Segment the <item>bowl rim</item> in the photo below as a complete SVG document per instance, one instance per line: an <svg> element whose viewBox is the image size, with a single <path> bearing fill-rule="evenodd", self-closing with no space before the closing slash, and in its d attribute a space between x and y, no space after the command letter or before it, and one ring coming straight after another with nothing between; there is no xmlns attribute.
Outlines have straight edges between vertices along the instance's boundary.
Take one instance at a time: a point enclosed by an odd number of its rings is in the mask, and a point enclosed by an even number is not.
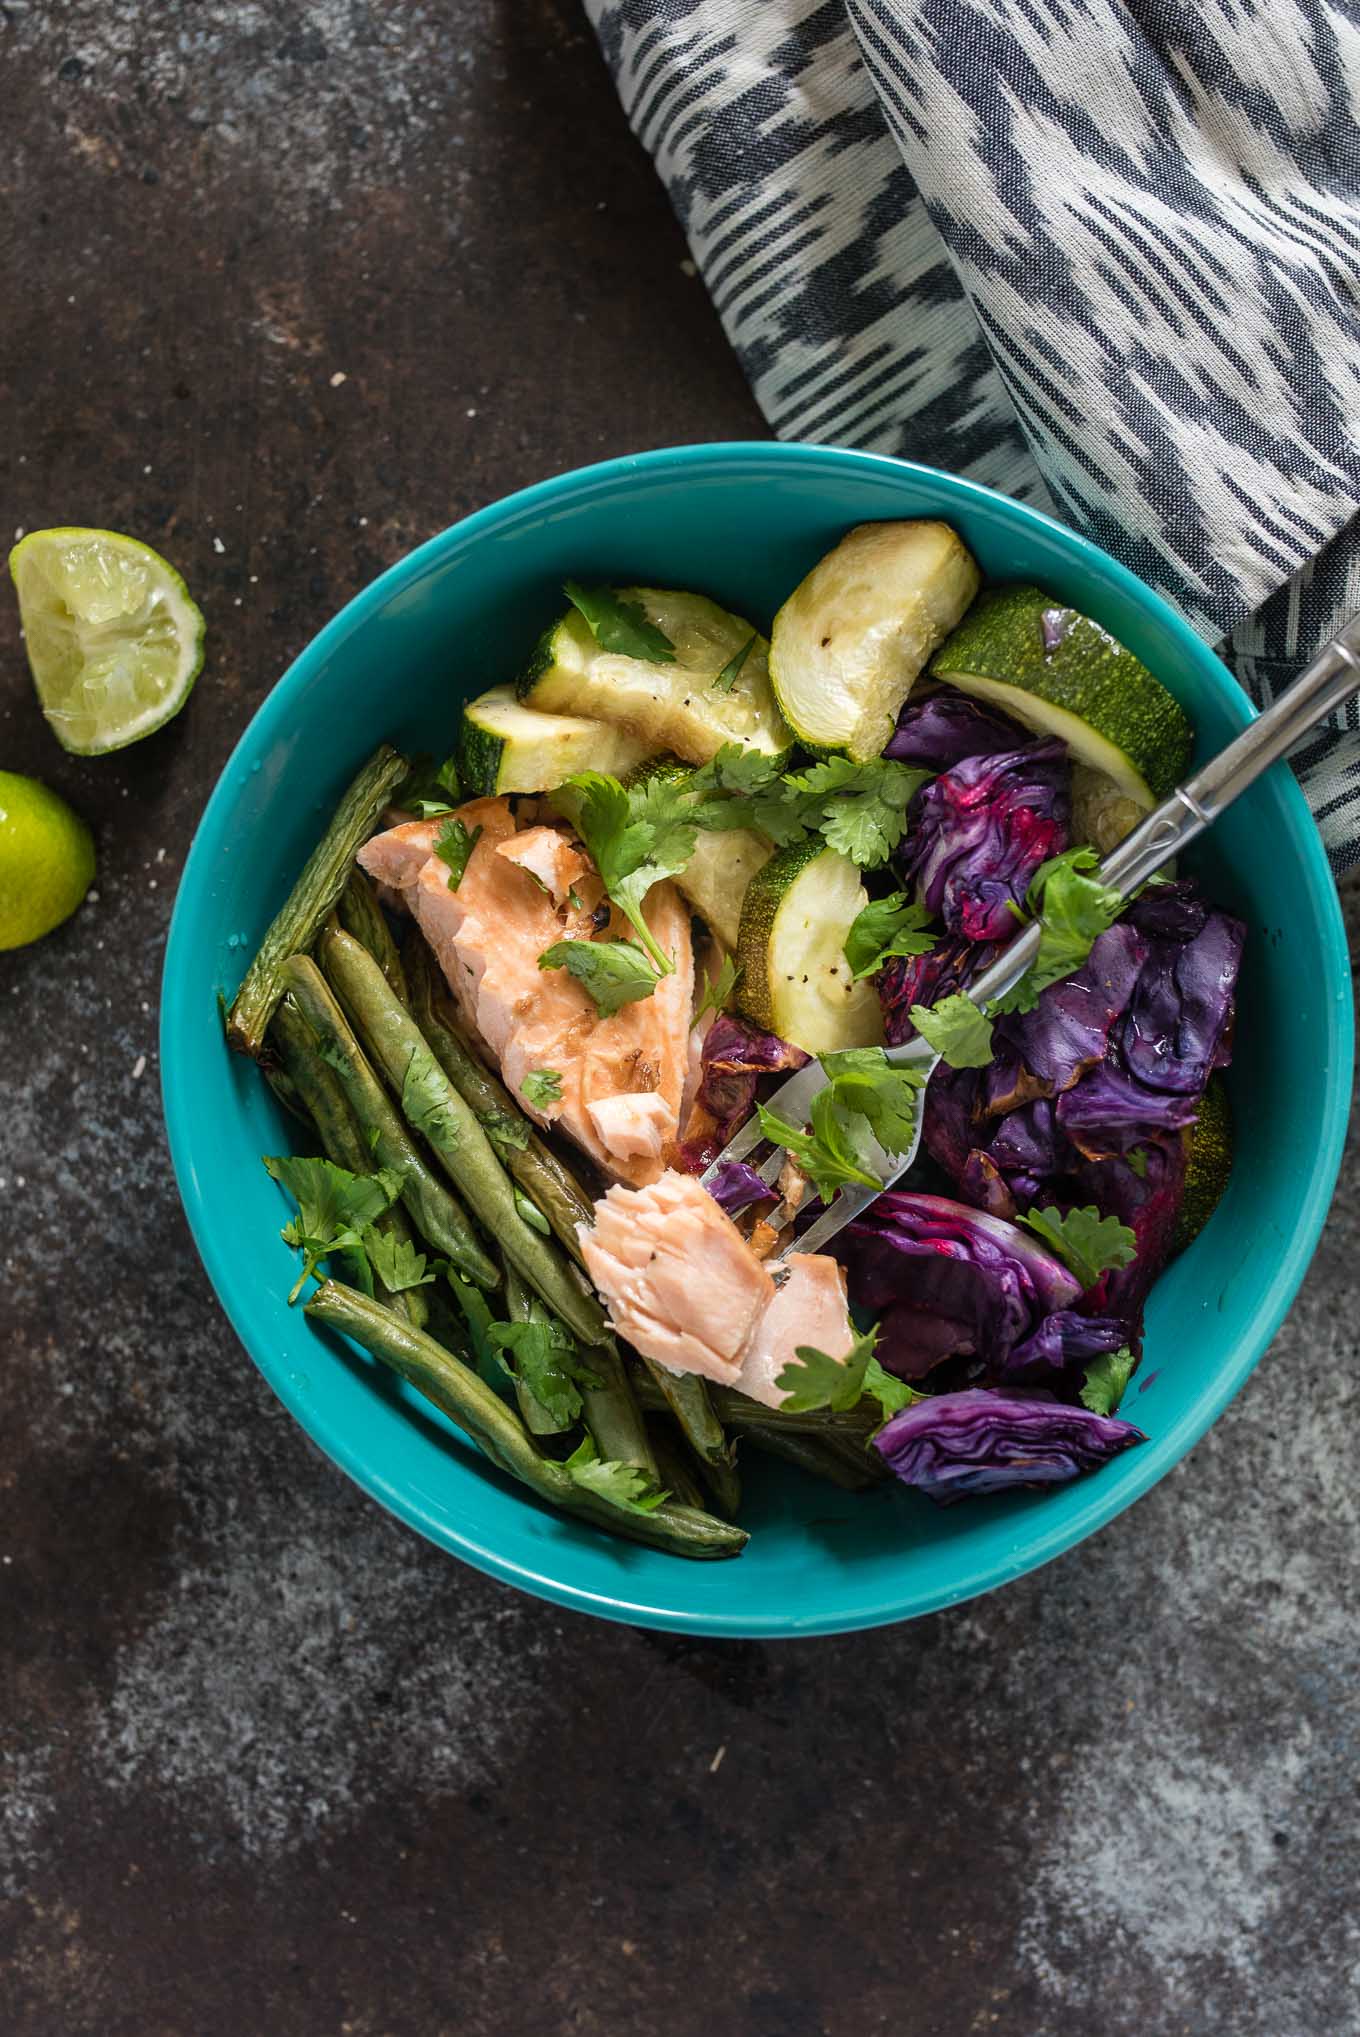
<svg viewBox="0 0 1360 2037"><path fill-rule="evenodd" d="M1104 1480L1086 1480L1087 1504L1047 1530L1037 1509L1022 1549L1008 1560L989 1558L959 1590L912 1588L913 1565L905 1563L891 1593L876 1590L860 1604L815 1614L688 1611L582 1587L516 1560L433 1517L417 1498L368 1467L360 1446L293 1388L287 1367L255 1349L229 1251L210 1223L194 1159L193 1098L184 1082L177 1043L196 1024L192 1005L202 992L177 965L204 880L214 863L241 757L267 743L289 710L292 694L338 645L443 557L506 522L552 504L557 497L673 470L761 465L824 466L928 482L954 498L1003 505L1006 513L1056 536L1134 602L1162 621L1241 727L1257 712L1215 653L1165 599L1095 543L1047 514L978 482L893 456L804 441L725 440L664 447L565 469L487 504L418 545L355 594L292 659L236 739L200 815L180 879L164 951L159 1024L162 1104L173 1171L194 1243L221 1307L249 1357L309 1438L370 1496L428 1540L484 1573L568 1609L654 1630L767 1639L853 1632L918 1617L977 1597L1049 1562L1118 1516L1168 1473L1219 1417L1264 1354L1295 1297L1322 1232L1345 1143L1354 1041L1347 944L1340 904L1320 834L1297 782L1285 763L1272 768L1301 828L1299 881L1309 892L1323 930L1321 961L1327 982L1329 1084L1323 1137L1275 1275L1205 1401L1139 1448L1116 1500Z"/></svg>

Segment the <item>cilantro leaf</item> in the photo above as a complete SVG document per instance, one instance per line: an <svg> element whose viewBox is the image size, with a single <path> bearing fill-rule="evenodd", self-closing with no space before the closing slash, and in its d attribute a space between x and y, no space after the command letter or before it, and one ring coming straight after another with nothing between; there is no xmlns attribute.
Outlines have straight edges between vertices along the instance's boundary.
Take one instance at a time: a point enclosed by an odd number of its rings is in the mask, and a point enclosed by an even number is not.
<svg viewBox="0 0 1360 2037"><path fill-rule="evenodd" d="M872 901L857 915L847 934L843 950L854 980L876 973L890 957L929 953L937 943L937 935L927 929L928 911L901 892L893 892L883 898Z"/></svg>
<svg viewBox="0 0 1360 2037"><path fill-rule="evenodd" d="M695 771L689 781L689 791L699 794L722 792L741 795L753 795L767 790L782 781L778 765L767 753L734 742L723 745L709 762Z"/></svg>
<svg viewBox="0 0 1360 2037"><path fill-rule="evenodd" d="M844 756L832 756L802 772L788 775L785 782L802 800L804 822L819 829L827 843L861 867L870 869L886 862L905 832L907 806L912 794L929 774L909 767L893 759L877 758L857 765Z"/></svg>
<svg viewBox="0 0 1360 2037"><path fill-rule="evenodd" d="M500 1353L508 1368L556 1422L564 1428L573 1424L583 1408L579 1385L595 1386L595 1377L580 1365L575 1343L566 1328L535 1303L529 1321L491 1323L486 1332L489 1344Z"/></svg>
<svg viewBox="0 0 1360 2037"><path fill-rule="evenodd" d="M623 600L610 588L603 586L585 587L574 581L567 581L563 589L568 599L584 618L601 648L609 652L654 663L675 663L675 648L670 639L648 619L640 604Z"/></svg>
<svg viewBox="0 0 1360 2037"><path fill-rule="evenodd" d="M482 832L480 823L469 833L463 822L456 818L450 821L435 843L433 852L449 869L448 890L456 891L465 873L468 862Z"/></svg>
<svg viewBox="0 0 1360 2037"><path fill-rule="evenodd" d="M589 771L573 775L565 783L580 795L574 822L612 901L626 915L660 974L672 973L676 964L658 947L642 912L643 900L654 883L683 871L694 851L698 829L687 804L687 791L656 777L634 788L625 788L616 777Z"/></svg>
<svg viewBox="0 0 1360 2037"><path fill-rule="evenodd" d="M1135 1363L1133 1353L1126 1347L1112 1353L1104 1354L1091 1361L1085 1368L1085 1382L1080 1391L1080 1399L1083 1405L1096 1414L1111 1415L1117 1410L1127 1388Z"/></svg>
<svg viewBox="0 0 1360 2037"><path fill-rule="evenodd" d="M540 1068L529 1071L522 1080L520 1087L522 1096L531 1107L543 1113L550 1104L560 1101L562 1096L562 1077L556 1069Z"/></svg>
<svg viewBox="0 0 1360 2037"><path fill-rule="evenodd" d="M364 1248L374 1273L393 1294L432 1283L443 1262L427 1260L426 1255L417 1250L411 1240L370 1226L363 1233Z"/></svg>
<svg viewBox="0 0 1360 2037"><path fill-rule="evenodd" d="M435 1144L454 1145L459 1139L459 1122L455 1106L450 1102L450 1084L429 1048L421 1043L413 1047L403 1077L400 1099L402 1114L411 1125Z"/></svg>
<svg viewBox="0 0 1360 2037"><path fill-rule="evenodd" d="M468 1338L477 1372L481 1378L498 1392L505 1390L509 1369L491 1341L490 1334L494 1319L487 1295L456 1271L449 1271L448 1282L467 1325Z"/></svg>
<svg viewBox="0 0 1360 2037"><path fill-rule="evenodd" d="M270 1174L298 1204L298 1214L280 1232L284 1240L304 1253L304 1268L288 1298L291 1306L320 1261L334 1252L349 1251L362 1255L366 1247L361 1233L392 1205L400 1192L401 1178L387 1169L371 1175L355 1175L325 1159L293 1156L264 1156L263 1163Z"/></svg>
<svg viewBox="0 0 1360 2037"><path fill-rule="evenodd" d="M985 1067L992 1060L992 1022L966 993L953 993L930 1007L914 1004L910 1009L911 1023L932 1048L936 1050L952 1068Z"/></svg>
<svg viewBox="0 0 1360 2037"><path fill-rule="evenodd" d="M1102 1216L1093 1205L1063 1212L1052 1206L1022 1212L1019 1219L1048 1245L1080 1282L1083 1292L1091 1288L1105 1271L1130 1265L1137 1256L1136 1233L1113 1216Z"/></svg>
<svg viewBox="0 0 1360 2037"><path fill-rule="evenodd" d="M808 834L801 799L781 776L776 763L766 754L735 744L725 744L711 761L693 774L687 788L693 799L689 814L695 826L709 832L751 829L764 834L776 847L787 846Z"/></svg>
<svg viewBox="0 0 1360 2037"><path fill-rule="evenodd" d="M998 1011L1033 1011L1043 990L1071 975L1084 964L1096 939L1114 923L1126 902L1120 890L1102 884L1091 873L1099 870L1099 859L1091 848L1079 847L1047 860L1034 875L1026 895L1027 908L1040 920L1040 941L1035 960L1017 985L996 1002Z"/></svg>
<svg viewBox="0 0 1360 2037"><path fill-rule="evenodd" d="M493 1105L477 1112L478 1120L500 1158L505 1159L510 1152L525 1150L529 1142L531 1128L521 1116Z"/></svg>
<svg viewBox="0 0 1360 2037"><path fill-rule="evenodd" d="M793 1127L762 1104L756 1105L763 1135L790 1153L824 1202L830 1202L841 1186L855 1184L877 1189L883 1185L878 1177L866 1171L857 1152L849 1115L837 1101L834 1085L830 1084L815 1095L810 1106L811 1132Z"/></svg>
<svg viewBox="0 0 1360 2037"><path fill-rule="evenodd" d="M620 1460L601 1460L593 1440L588 1435L580 1445L564 1462L564 1467L578 1486L624 1511L645 1515L655 1510L670 1495L665 1491L655 1488L647 1474L638 1467Z"/></svg>
<svg viewBox="0 0 1360 2037"><path fill-rule="evenodd" d="M751 651L759 640L757 634L753 633L743 646L722 668L712 682L712 690L722 692L730 692L740 674Z"/></svg>
<svg viewBox="0 0 1360 2037"><path fill-rule="evenodd" d="M723 959L717 974L708 984L703 998L694 1013L691 1023L695 1024L709 1009L719 1013L728 1005L742 971L728 954Z"/></svg>
<svg viewBox="0 0 1360 2037"><path fill-rule="evenodd" d="M452 756L437 766L429 755L420 755L413 759L410 774L394 795L394 805L423 819L432 818L451 811L461 799L461 788L455 760Z"/></svg>
<svg viewBox="0 0 1360 2037"><path fill-rule="evenodd" d="M1129 1150L1125 1157L1135 1176L1140 1179L1145 1179L1148 1171L1148 1155L1146 1149L1140 1147L1136 1147Z"/></svg>
<svg viewBox="0 0 1360 2037"><path fill-rule="evenodd" d="M602 942L572 939L557 942L539 957L539 969L565 967L585 988L594 1001L600 1017L608 1017L624 1005L653 994L658 980L646 955L635 943L624 941Z"/></svg>
<svg viewBox="0 0 1360 2037"><path fill-rule="evenodd" d="M838 1105L864 1118L878 1143L891 1155L909 1152L915 1132L918 1096L929 1076L922 1067L892 1064L882 1048L870 1047L836 1051L818 1057L830 1080Z"/></svg>
<svg viewBox="0 0 1360 2037"><path fill-rule="evenodd" d="M842 1360L831 1357L812 1346L797 1346L796 1359L785 1365L775 1383L786 1394L782 1405L791 1412L810 1412L824 1407L834 1412L849 1412L866 1394L878 1400L884 1421L923 1396L885 1370L874 1354L878 1333L876 1326L856 1339L849 1354Z"/></svg>
<svg viewBox="0 0 1360 2037"><path fill-rule="evenodd" d="M878 1332L876 1327L856 1338L849 1355L838 1359L810 1346L797 1346L796 1360L788 1361L774 1382L784 1395L782 1406L792 1413L813 1411L824 1407L834 1412L847 1412L861 1398L868 1362L874 1353Z"/></svg>

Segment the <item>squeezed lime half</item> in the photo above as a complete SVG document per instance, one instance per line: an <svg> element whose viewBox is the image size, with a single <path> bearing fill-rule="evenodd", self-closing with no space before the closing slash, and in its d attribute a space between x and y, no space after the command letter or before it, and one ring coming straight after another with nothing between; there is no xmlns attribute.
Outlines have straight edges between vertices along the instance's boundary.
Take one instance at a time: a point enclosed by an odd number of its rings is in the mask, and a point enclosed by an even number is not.
<svg viewBox="0 0 1360 2037"><path fill-rule="evenodd" d="M140 740L180 712L203 662L204 621L181 576L154 549L126 535L95 529L58 528L32 532L15 545L9 556L32 674L42 709L57 738L68 751L87 756L105 754Z"/></svg>

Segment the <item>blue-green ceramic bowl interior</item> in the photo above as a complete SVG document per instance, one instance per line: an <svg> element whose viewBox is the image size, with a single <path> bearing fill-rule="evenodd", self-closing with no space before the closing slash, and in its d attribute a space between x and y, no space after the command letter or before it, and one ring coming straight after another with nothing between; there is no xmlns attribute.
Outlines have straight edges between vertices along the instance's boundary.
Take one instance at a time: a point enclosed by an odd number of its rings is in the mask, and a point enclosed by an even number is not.
<svg viewBox="0 0 1360 2037"><path fill-rule="evenodd" d="M298 658L248 727L207 806L180 887L167 951L161 1017L164 1097L171 1152L192 1231L217 1292L249 1354L310 1436L369 1493L441 1547L490 1573L571 1607L655 1627L757 1637L841 1631L911 1617L990 1589L1073 1547L1159 1480L1206 1430L1256 1364L1295 1293L1323 1225L1339 1158L1352 1072L1349 979L1337 898L1312 821L1288 771L1278 766L1219 825L1192 858L1211 895L1243 916L1249 929L1231 1081L1239 1142L1230 1188L1206 1231L1158 1282L1148 1311L1145 1360L1124 1410L1150 1438L1101 1471L1056 1493L970 1501L945 1512L898 1488L850 1497L758 1457L748 1467L750 1545L739 1561L699 1565L626 1544L545 1511L497 1472L430 1406L284 1303L297 1263L278 1235L289 1210L259 1157L290 1146L290 1130L252 1064L226 1051L218 1012L356 767L381 738L443 754L451 745L462 700L516 673L571 575L699 588L768 626L781 599L854 522L929 515L953 524L990 578L1032 580L1095 617L1151 667L1191 713L1202 756L1223 744L1250 716L1246 701L1215 657L1168 607L1101 552L1034 512L961 480L886 459L817 446L701 445L643 455L560 476L480 512L418 550L354 600Z"/></svg>

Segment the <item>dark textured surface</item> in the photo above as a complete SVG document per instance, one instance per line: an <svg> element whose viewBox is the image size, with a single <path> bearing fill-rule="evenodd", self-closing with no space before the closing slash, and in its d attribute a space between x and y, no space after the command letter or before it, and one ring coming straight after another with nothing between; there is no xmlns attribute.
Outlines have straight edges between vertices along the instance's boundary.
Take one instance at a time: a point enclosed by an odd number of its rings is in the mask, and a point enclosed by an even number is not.
<svg viewBox="0 0 1360 2037"><path fill-rule="evenodd" d="M665 1640L559 1615L450 1563L389 1521L315 1454L271 1399L219 1316L178 1214L158 1121L154 1014L164 922L197 813L235 736L292 653L374 571L466 509L546 472L615 450L760 428L650 172L631 144L572 4L108 6L105 0L0 1L5 105L0 466L8 524L112 523L163 546L206 608L212 648L195 700L173 728L124 756L84 765L59 754L33 707L10 604L0 602L0 757L57 783L98 827L99 894L62 934L0 962L0 1369L0 2029L9 2037L499 2037L559 2029L615 2037L973 2037L1340 2037L1356 2030L1356 1379L1360 1194L1354 1158L1300 1304L1251 1384L1189 1461L1102 1537L997 1597L892 1633L772 1648Z"/></svg>

